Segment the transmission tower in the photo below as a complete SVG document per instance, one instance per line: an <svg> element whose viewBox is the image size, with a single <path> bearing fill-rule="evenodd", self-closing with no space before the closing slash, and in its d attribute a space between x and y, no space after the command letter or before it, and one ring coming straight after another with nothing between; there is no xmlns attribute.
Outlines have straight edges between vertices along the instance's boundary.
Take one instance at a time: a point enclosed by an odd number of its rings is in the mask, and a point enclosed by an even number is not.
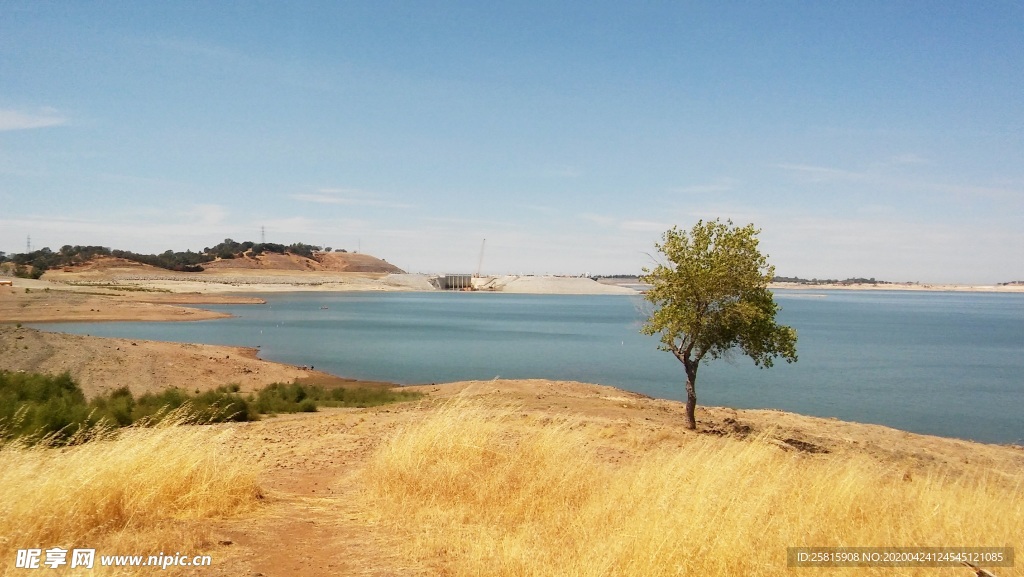
<svg viewBox="0 0 1024 577"><path fill-rule="evenodd" d="M261 226L261 244L265 244L265 226Z"/></svg>
<svg viewBox="0 0 1024 577"><path fill-rule="evenodd" d="M481 245L479 254L478 265L475 276L478 278L481 276L481 272L485 246L487 240L484 238Z"/></svg>
<svg viewBox="0 0 1024 577"><path fill-rule="evenodd" d="M31 243L31 236L29 235L27 236L26 247L26 253L30 253L32 252Z"/></svg>

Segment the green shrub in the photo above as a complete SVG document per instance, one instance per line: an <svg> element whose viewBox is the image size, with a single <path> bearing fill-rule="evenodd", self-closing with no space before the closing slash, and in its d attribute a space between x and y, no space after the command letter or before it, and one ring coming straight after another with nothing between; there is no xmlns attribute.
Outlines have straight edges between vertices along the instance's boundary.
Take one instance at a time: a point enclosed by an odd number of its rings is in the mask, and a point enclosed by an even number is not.
<svg viewBox="0 0 1024 577"><path fill-rule="evenodd" d="M0 371L0 442L16 437L31 437L38 438L49 435L55 436L57 440L69 438L82 428L91 428L99 419L91 414L83 393L67 372L54 376L18 372Z"/></svg>
<svg viewBox="0 0 1024 577"><path fill-rule="evenodd" d="M128 387L121 387L87 401L80 387L67 372L57 375L48 375L0 371L0 444L15 438L22 438L30 442L42 440L53 445L81 442L89 438L91 432L110 426L121 427L139 423L155 423L168 413L184 407L191 415L192 422L203 424L230 421L256 421L260 414L315 412L320 406L337 407L368 407L421 398L423 394L387 388L348 388L326 389L313 385L276 383L248 396L241 395L238 383L191 395L183 390L174 388L135 397Z"/></svg>
<svg viewBox="0 0 1024 577"><path fill-rule="evenodd" d="M179 389L168 389L156 394L148 393L140 397L137 402L138 408L133 414L135 420L143 418L157 419L163 414L188 404L196 421L202 423L210 423L230 421L244 421L257 420L258 416L256 411L247 400L237 393L238 385L227 385L214 390L191 395Z"/></svg>
<svg viewBox="0 0 1024 577"><path fill-rule="evenodd" d="M423 397L420 393L399 390L392 388L370 387L360 387L327 389L314 385L308 385L275 383L257 392L256 407L262 413L277 413L307 411L304 407L311 403L315 406L338 407L372 407L397 402L414 400Z"/></svg>
<svg viewBox="0 0 1024 577"><path fill-rule="evenodd" d="M118 426L127 426L132 424L137 419L133 415L136 405L133 395L127 387L122 387L113 391L106 396L94 398L90 405L101 418L106 417L114 424Z"/></svg>

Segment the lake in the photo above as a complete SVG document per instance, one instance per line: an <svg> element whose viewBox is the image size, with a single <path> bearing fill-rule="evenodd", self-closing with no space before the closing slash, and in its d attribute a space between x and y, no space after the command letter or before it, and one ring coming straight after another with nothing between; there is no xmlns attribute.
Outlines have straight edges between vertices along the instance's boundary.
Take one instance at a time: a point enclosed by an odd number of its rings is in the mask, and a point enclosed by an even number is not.
<svg viewBox="0 0 1024 577"><path fill-rule="evenodd" d="M343 376L411 384L499 378L542 378L607 384L661 398L685 399L683 366L670 354L657 350L658 338L640 335L644 302L641 297L455 293L295 293L266 295L267 305L203 306L237 315L231 319L183 323L75 323L38 325L42 329L103 336L260 347L262 359L309 366ZM1024 294L827 291L782 291L776 291L781 322L797 328L799 361L760 371L745 357L703 363L697 384L698 404L751 408L775 408L804 414L885 425L916 432L1001 443L1024 442Z"/></svg>

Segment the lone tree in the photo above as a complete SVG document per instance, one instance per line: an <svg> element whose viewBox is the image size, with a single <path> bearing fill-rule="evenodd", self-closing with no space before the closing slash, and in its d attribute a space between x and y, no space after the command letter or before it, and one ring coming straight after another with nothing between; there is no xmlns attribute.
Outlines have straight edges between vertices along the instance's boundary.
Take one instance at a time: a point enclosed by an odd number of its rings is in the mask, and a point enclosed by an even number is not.
<svg viewBox="0 0 1024 577"><path fill-rule="evenodd" d="M774 358L781 357L788 362L796 362L796 332L793 328L776 324L775 316L779 308L767 286L774 276L774 269L758 249L758 231L752 224L737 228L730 219L724 223L718 219L708 222L699 221L689 232L674 227L663 234L663 242L655 246L668 259L668 264L660 264L652 270L645 268L640 280L652 286L645 296L656 307L641 330L645 334L661 336L659 349L671 352L684 365L687 381L686 426L690 429L696 429L695 410L697 400L695 386L699 364L704 358L718 359L738 348L761 368L772 367Z"/></svg>

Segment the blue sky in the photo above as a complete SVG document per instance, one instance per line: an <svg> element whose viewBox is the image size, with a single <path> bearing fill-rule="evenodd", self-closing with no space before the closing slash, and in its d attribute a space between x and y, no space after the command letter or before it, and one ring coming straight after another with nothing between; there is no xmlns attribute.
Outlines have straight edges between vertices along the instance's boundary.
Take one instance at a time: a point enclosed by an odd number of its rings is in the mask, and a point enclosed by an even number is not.
<svg viewBox="0 0 1024 577"><path fill-rule="evenodd" d="M29 234L34 248L88 243L146 252L204 248L227 238L276 242L305 242L368 252L415 272L473 272L485 237L484 273L631 273L650 263L654 244L672 224L688 228L698 219L720 217L761 227L762 247L780 274L822 278L860 276L899 281L989 283L1024 279L1024 5L1018 2L714 2L616 3L280 2L6 2L0 3L0 251L23 252Z"/></svg>

